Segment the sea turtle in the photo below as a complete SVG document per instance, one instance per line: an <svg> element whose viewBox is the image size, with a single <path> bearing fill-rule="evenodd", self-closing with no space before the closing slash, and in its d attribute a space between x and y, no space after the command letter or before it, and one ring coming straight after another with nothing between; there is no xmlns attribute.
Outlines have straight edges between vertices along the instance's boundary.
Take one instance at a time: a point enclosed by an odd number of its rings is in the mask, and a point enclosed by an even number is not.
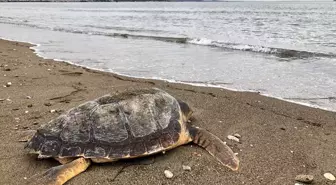
<svg viewBox="0 0 336 185"><path fill-rule="evenodd" d="M62 165L54 167L44 173L33 180L34 184L60 185L87 169L92 162L98 163L111 162L121 159L125 159L141 157L165 151L190 142L191 141L204 148L221 163L233 170L237 170L239 165L239 160L228 146L217 137L206 130L191 125L188 121L191 116L192 111L188 105L184 102L176 99L165 91L155 88L150 89L142 89L126 91L112 95L106 95L95 100L87 102L68 111L64 114L44 125L40 127L34 135L28 142L25 147L31 153L38 154L38 158L54 158L59 161Z"/></svg>

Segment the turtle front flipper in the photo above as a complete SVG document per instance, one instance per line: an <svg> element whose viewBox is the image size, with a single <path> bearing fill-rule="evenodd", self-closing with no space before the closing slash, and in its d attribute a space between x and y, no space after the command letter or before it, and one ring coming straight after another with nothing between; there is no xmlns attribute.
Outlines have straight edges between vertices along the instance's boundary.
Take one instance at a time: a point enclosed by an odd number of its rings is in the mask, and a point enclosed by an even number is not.
<svg viewBox="0 0 336 185"><path fill-rule="evenodd" d="M67 164L66 164L54 167L48 170L42 174L40 175L33 176L31 180L29 180L28 184L31 185L62 185L69 180L87 169L91 163L90 159L80 158L77 159Z"/></svg>
<svg viewBox="0 0 336 185"><path fill-rule="evenodd" d="M239 160L237 157L229 147L222 141L216 136L209 132L204 129L192 126L189 130L190 133L194 143L200 146L205 149L213 156L225 166L233 170L234 171L238 170L239 166Z"/></svg>

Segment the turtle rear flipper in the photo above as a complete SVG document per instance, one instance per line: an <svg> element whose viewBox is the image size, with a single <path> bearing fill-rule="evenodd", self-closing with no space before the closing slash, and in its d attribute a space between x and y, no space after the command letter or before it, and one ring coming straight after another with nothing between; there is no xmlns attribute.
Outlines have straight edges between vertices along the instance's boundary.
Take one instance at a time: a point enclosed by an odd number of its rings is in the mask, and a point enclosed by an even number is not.
<svg viewBox="0 0 336 185"><path fill-rule="evenodd" d="M239 166L239 160L237 157L229 147L222 141L216 136L209 132L204 129L192 126L190 129L190 132L194 143L200 146L205 149L213 156L225 166L233 170L234 171L238 170Z"/></svg>
<svg viewBox="0 0 336 185"><path fill-rule="evenodd" d="M80 158L78 158L78 159L66 164L54 167L48 170L42 174L33 176L29 181L28 184L31 185L62 185L69 180L87 169L91 163L90 159Z"/></svg>

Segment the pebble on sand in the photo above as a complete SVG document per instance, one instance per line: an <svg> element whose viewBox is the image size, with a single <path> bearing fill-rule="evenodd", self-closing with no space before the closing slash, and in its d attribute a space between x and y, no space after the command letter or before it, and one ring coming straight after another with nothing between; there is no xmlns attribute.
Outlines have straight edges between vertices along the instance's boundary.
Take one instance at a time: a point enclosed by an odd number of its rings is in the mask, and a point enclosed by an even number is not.
<svg viewBox="0 0 336 185"><path fill-rule="evenodd" d="M169 179L173 177L173 173L171 171L167 170L165 170L164 173L167 179L168 177Z"/></svg>
<svg viewBox="0 0 336 185"><path fill-rule="evenodd" d="M241 135L237 133L232 136L234 136L238 138L241 138Z"/></svg>
<svg viewBox="0 0 336 185"><path fill-rule="evenodd" d="M313 182L314 176L312 175L308 175L300 174L302 175L297 175L295 178L296 181L305 183L309 183Z"/></svg>
<svg viewBox="0 0 336 185"><path fill-rule="evenodd" d="M187 171L191 171L191 167L186 165L182 165L183 170Z"/></svg>
<svg viewBox="0 0 336 185"><path fill-rule="evenodd" d="M52 104L48 102L43 104L46 106L51 106Z"/></svg>
<svg viewBox="0 0 336 185"><path fill-rule="evenodd" d="M9 87L13 84L11 82L7 82L5 86L8 87Z"/></svg>
<svg viewBox="0 0 336 185"><path fill-rule="evenodd" d="M238 142L240 141L239 138L236 137L231 135L229 135L226 137L230 140L232 140Z"/></svg>
<svg viewBox="0 0 336 185"><path fill-rule="evenodd" d="M51 112L49 113L55 113L57 111L53 109L49 111Z"/></svg>
<svg viewBox="0 0 336 185"><path fill-rule="evenodd" d="M331 181L335 181L336 179L334 175L330 173L324 173L324 177L329 180Z"/></svg>

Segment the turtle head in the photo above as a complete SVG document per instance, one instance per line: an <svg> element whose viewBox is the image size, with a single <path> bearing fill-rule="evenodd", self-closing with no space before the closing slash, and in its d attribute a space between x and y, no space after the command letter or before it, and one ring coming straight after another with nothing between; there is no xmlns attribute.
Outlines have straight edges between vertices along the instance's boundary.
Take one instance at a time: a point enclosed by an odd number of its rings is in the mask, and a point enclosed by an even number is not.
<svg viewBox="0 0 336 185"><path fill-rule="evenodd" d="M187 103L184 102L180 100L178 100L178 102L180 106L182 113L183 118L186 123L190 118L193 112Z"/></svg>

